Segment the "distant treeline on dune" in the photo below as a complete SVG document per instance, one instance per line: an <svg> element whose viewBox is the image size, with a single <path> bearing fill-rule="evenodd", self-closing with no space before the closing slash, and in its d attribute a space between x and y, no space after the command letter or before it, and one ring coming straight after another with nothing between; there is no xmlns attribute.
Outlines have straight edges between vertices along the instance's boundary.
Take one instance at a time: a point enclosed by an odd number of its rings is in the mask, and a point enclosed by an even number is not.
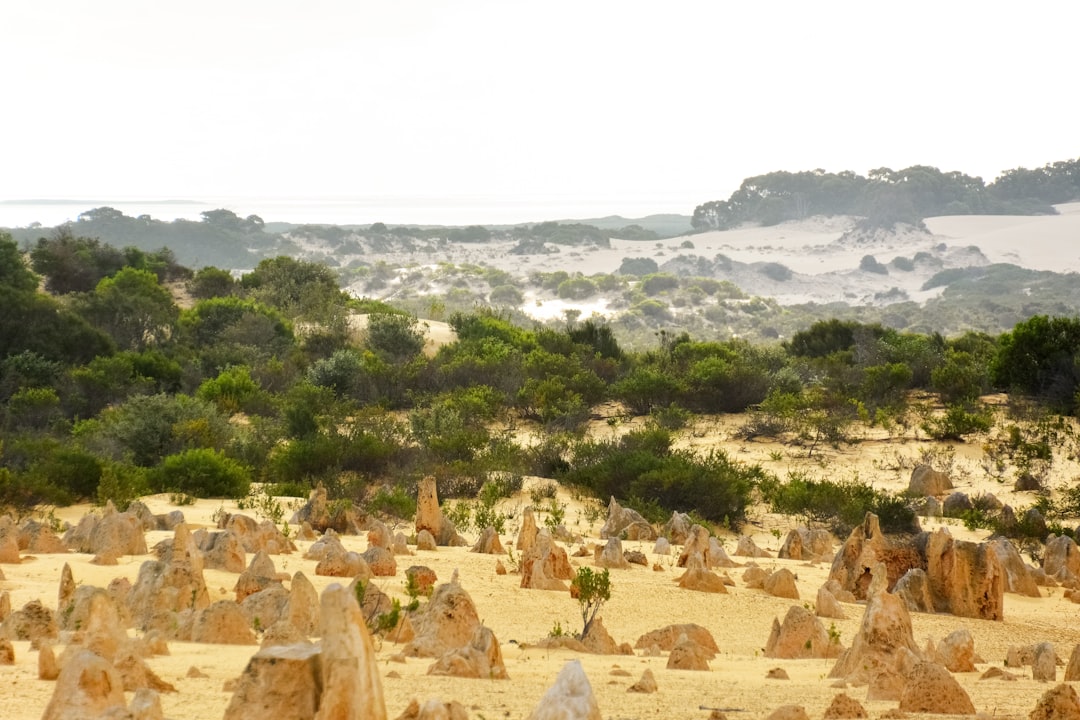
<svg viewBox="0 0 1080 720"><path fill-rule="evenodd" d="M850 171L831 173L820 170L797 172L779 171L746 179L728 199L705 202L695 209L692 224L699 231L728 229L747 223L771 225L816 215L850 215L863 217L865 227L890 227L900 222L919 225L924 218L943 215L992 214L1055 214L1053 204L1080 199L1080 158L1052 163L1036 169L1018 168L1004 172L991 183L957 171L943 172L936 167L914 166L898 171L883 167L870 171L866 177Z"/></svg>

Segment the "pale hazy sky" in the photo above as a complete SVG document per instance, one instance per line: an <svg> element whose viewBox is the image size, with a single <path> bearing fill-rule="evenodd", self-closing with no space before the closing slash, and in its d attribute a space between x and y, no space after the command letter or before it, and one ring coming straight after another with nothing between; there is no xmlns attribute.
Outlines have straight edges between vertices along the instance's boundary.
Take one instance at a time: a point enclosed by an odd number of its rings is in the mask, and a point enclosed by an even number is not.
<svg viewBox="0 0 1080 720"><path fill-rule="evenodd" d="M746 176L777 170L856 170L926 164L993 178L999 171L1079 156L1076 35L1080 22L1080 2L728 2L587 2L299 0L4 0L0 9L0 93L0 199L39 197L404 196L578 199L654 205L689 213L699 202L728 196Z"/></svg>

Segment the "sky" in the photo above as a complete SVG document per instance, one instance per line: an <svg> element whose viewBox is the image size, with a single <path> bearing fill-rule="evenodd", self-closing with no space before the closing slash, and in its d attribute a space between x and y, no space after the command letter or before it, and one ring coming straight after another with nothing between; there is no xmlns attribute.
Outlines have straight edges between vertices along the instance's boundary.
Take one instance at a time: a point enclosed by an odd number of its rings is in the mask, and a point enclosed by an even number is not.
<svg viewBox="0 0 1080 720"><path fill-rule="evenodd" d="M1075 33L1080 24L1080 2L733 2L442 0L289 0L6 0L0 7L0 94L0 200L49 197L216 198L435 198L465 201L539 199L552 204L586 203L614 213L643 210L691 213L698 203L729 196L745 177L777 170L855 170L925 164L993 179L1001 170L1078 157Z"/></svg>

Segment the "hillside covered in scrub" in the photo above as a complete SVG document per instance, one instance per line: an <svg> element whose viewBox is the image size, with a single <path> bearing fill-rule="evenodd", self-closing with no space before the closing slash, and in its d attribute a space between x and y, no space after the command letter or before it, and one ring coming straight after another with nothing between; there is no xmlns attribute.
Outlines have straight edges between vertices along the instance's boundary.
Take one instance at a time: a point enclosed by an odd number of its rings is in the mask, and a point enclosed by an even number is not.
<svg viewBox="0 0 1080 720"><path fill-rule="evenodd" d="M166 253L146 253L83 241L79 263L64 262L39 247L30 255L37 277L12 240L3 238L0 394L3 409L0 502L23 513L39 503L111 500L120 507L148 491L186 496L246 497L253 483L269 483L273 494L303 497L321 483L336 501L406 514L417 479L434 474L449 497L473 497L493 473L556 478L602 500L614 495L655 519L678 509L735 528L743 523L754 492L777 488L773 472L716 448L687 446L679 434L694 418L745 412L738 433L747 440L775 438L809 456L856 441L869 430L893 436L961 441L997 434L997 472L1046 473L1049 447L1059 445L1068 426L1051 420L1077 413L1079 319L1036 315L997 335L971 332L951 337L899 331L878 324L834 319L816 322L782 343L700 340L687 333L660 331L657 346L637 352L623 348L609 325L591 319L553 327L516 325L506 314L483 308L449 315L447 337L427 348L428 323L386 303L351 298L326 266L280 257L266 260L238 279L213 267L191 272ZM1031 428L1013 431L984 396L1006 391ZM858 496L859 508L905 513L903 501L876 491ZM590 432L598 417L627 432Z"/></svg>

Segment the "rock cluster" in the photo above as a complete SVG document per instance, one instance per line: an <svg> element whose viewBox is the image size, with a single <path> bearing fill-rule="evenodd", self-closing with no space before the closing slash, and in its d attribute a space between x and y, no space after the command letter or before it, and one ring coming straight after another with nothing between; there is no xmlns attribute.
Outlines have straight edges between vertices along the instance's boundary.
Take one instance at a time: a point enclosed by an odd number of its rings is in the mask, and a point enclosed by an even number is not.
<svg viewBox="0 0 1080 720"><path fill-rule="evenodd" d="M634 510L620 506L612 495L609 502L607 519L600 531L600 539L621 538L628 540L653 541L659 537L656 531L641 514Z"/></svg>
<svg viewBox="0 0 1080 720"><path fill-rule="evenodd" d="M435 477L427 476L418 483L417 507L415 527L418 534L424 531L429 532L438 546L462 546L466 544L465 540L459 535L452 521L444 516L439 505Z"/></svg>

